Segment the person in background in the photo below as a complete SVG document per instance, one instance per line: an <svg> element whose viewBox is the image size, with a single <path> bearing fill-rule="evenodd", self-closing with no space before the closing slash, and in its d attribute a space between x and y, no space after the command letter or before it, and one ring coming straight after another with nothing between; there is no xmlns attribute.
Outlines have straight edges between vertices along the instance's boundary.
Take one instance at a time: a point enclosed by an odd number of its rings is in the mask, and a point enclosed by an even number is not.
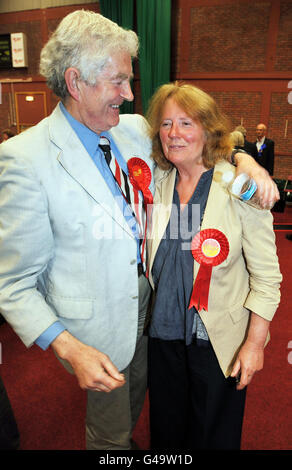
<svg viewBox="0 0 292 470"><path fill-rule="evenodd" d="M247 388L254 375L263 368L264 348L269 338L269 326L279 304L281 278L270 211L257 209L231 195L224 182L224 173L232 171L235 177L234 167L228 162L228 156L233 145L230 138L228 123L211 97L197 87L176 83L161 86L151 100L148 113L149 133L152 140L152 156L157 164L155 175L156 187L148 237L149 279L155 295L149 331L149 389L151 450L239 449Z"/></svg>
<svg viewBox="0 0 292 470"><path fill-rule="evenodd" d="M230 135L231 142L233 143L233 148L237 149L241 149L244 150L244 137L242 133L238 131L234 130L236 131L231 132Z"/></svg>
<svg viewBox="0 0 292 470"><path fill-rule="evenodd" d="M242 126L238 126L233 130L241 132L244 138L244 142L243 149L256 160L258 154L257 149L255 144L247 140L246 135L247 137L247 132L245 128Z"/></svg>
<svg viewBox="0 0 292 470"><path fill-rule="evenodd" d="M255 143L256 145L258 154L256 159L258 163L266 169L272 177L274 170L274 141L266 137L267 129L266 125L262 123L257 125L256 130L257 139Z"/></svg>
<svg viewBox="0 0 292 470"><path fill-rule="evenodd" d="M124 100L133 100L130 82L132 75L132 58L137 56L138 40L134 32L125 30L99 14L83 10L66 15L41 52L40 69L49 86L61 101L49 117L0 146L0 199L1 203L0 244L0 310L27 347L36 344L43 349L52 348L68 370L75 374L81 388L87 391L86 449L125 450L133 448L132 433L144 402L147 383L147 337L142 333L151 290L145 274L145 203L151 201L154 188L151 146L145 119L139 115L119 115L119 108ZM278 197L276 187L269 176L250 156L237 153L233 156L238 164L237 171L249 173L257 182L263 207ZM142 175L139 182L135 178L135 174Z"/></svg>
<svg viewBox="0 0 292 470"><path fill-rule="evenodd" d="M5 385L0 375L0 450L19 450L20 446L20 436L18 426L15 417Z"/></svg>
<svg viewBox="0 0 292 470"><path fill-rule="evenodd" d="M1 133L2 142L7 140L14 136L15 134L9 129L4 129Z"/></svg>

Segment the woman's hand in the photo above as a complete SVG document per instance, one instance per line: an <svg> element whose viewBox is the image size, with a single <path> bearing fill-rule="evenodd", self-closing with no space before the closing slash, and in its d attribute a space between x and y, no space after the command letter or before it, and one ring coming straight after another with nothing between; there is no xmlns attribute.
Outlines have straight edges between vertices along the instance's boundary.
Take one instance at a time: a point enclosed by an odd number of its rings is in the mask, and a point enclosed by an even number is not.
<svg viewBox="0 0 292 470"><path fill-rule="evenodd" d="M238 354L231 373L231 377L235 377L240 378L237 384L237 389L241 390L250 383L255 373L263 368L264 360L264 349L269 329L270 323L269 321L258 315L253 312L251 312L250 322L247 337Z"/></svg>
<svg viewBox="0 0 292 470"><path fill-rule="evenodd" d="M246 387L251 381L255 373L259 371L263 368L264 360L264 348L257 345L246 340L239 352L232 371L231 376L240 378L237 384L237 390L240 390Z"/></svg>
<svg viewBox="0 0 292 470"><path fill-rule="evenodd" d="M257 190L256 194L259 200L260 204L263 209L271 209L274 205L280 198L279 192L277 186L266 170L254 160L254 158L247 154L239 152L235 154L235 159L237 166L236 174L246 173L247 174L254 179L257 185Z"/></svg>

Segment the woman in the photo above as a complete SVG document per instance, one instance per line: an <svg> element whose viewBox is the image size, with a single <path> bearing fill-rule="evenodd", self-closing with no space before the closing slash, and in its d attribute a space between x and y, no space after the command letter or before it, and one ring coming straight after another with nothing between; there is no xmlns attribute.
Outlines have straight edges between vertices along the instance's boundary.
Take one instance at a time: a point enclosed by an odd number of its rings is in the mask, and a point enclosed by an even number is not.
<svg viewBox="0 0 292 470"><path fill-rule="evenodd" d="M237 149L244 149L244 137L242 133L238 131L234 130L236 131L231 132L230 137L232 144L233 142L233 147Z"/></svg>
<svg viewBox="0 0 292 470"><path fill-rule="evenodd" d="M210 96L193 86L175 83L162 86L153 97L148 113L153 149L153 157L157 163L155 196L148 242L149 258L149 280L155 292L155 297L149 334L149 383L151 442L153 449L239 449L246 389L256 371L262 369L264 351L270 323L279 303L279 284L281 280L275 246L271 215L269 211L256 209L232 196L224 182L224 173L235 171L226 159L232 149L227 122Z"/></svg>

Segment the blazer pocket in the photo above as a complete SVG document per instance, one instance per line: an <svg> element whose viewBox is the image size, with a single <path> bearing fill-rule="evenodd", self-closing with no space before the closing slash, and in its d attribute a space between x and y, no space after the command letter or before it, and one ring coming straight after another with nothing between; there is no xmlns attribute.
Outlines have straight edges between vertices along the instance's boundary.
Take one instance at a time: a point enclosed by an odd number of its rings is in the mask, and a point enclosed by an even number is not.
<svg viewBox="0 0 292 470"><path fill-rule="evenodd" d="M62 317L68 319L88 319L92 317L93 313L93 300L87 299L60 298L60 297L49 295L47 295L46 300L49 305L53 308L57 316Z"/></svg>
<svg viewBox="0 0 292 470"><path fill-rule="evenodd" d="M238 322L249 315L250 314L250 310L249 310L242 305L242 303L238 304L237 304L230 308L229 309L229 313L234 324Z"/></svg>

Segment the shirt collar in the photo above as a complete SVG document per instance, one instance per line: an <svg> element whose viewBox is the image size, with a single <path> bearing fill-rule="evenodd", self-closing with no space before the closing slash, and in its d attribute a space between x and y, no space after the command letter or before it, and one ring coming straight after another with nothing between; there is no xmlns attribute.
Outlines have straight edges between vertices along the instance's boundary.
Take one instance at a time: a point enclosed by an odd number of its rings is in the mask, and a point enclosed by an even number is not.
<svg viewBox="0 0 292 470"><path fill-rule="evenodd" d="M75 119L68 111L62 103L60 103L60 107L64 115L75 132L83 145L86 149L89 155L93 155L96 151L100 140L100 136L83 124ZM102 135L106 136L111 142L110 136L108 132L102 132Z"/></svg>

